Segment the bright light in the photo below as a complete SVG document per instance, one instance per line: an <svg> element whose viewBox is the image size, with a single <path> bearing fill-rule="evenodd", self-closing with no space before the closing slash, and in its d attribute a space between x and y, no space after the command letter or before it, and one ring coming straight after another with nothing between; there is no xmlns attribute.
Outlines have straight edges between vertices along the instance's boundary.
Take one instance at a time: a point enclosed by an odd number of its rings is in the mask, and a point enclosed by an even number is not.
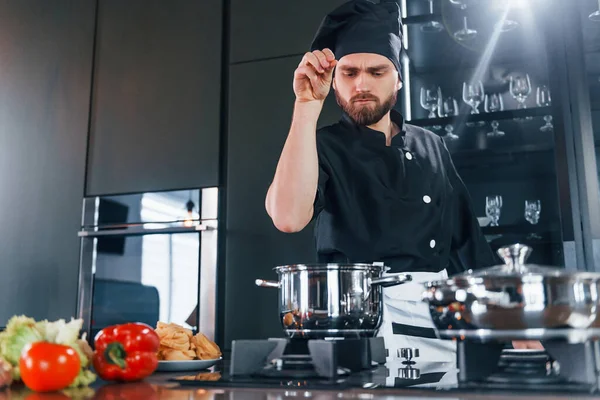
<svg viewBox="0 0 600 400"><path fill-rule="evenodd" d="M513 9L522 9L529 8L530 6L530 1L528 0L493 0L492 4L495 9L506 9L504 8Z"/></svg>

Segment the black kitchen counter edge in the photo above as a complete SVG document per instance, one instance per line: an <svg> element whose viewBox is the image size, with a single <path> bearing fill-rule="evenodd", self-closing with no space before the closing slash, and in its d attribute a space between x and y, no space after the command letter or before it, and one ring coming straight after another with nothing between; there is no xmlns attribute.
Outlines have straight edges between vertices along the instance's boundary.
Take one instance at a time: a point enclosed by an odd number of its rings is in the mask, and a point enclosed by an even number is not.
<svg viewBox="0 0 600 400"><path fill-rule="evenodd" d="M131 383L119 383L102 381L99 377L90 387L68 391L65 395L54 393L33 394L21 384L16 384L8 388L0 389L0 400L27 399L46 400L67 399L130 399L135 400L184 399L188 400L197 399L207 400L212 399L242 399L261 400L315 398L319 400L336 399L368 399L373 400L397 398L415 399L417 397L443 399L470 400L488 399L492 400L513 399L600 399L600 393L589 393L578 391L563 391L556 393L540 390L516 390L505 389L501 390L457 387L453 388L419 388L413 387L399 388L380 386L375 388L351 386L347 384L337 385L333 383L321 385L317 388L297 386L295 380L269 383L257 380L246 386L241 381L231 385L226 382L216 383L210 381L182 382L175 380L183 376L209 375L229 369L228 361L224 360L213 367L202 371L156 372L142 381Z"/></svg>
<svg viewBox="0 0 600 400"><path fill-rule="evenodd" d="M115 383L98 380L88 388L74 390L66 394L48 393L34 394L20 384L0 390L0 400L19 399L53 400L60 399L138 399L143 400L178 399L198 399L206 400L215 399L242 399L261 400L315 398L319 400L338 399L358 399L381 400L395 398L415 399L417 397L426 398L466 400L488 399L492 400L515 399L546 399L551 400L600 398L600 394L595 395L578 393L566 393L556 394L544 392L523 392L476 390L451 390L382 388L378 389L346 388L340 389L333 386L328 390L314 390L296 387L272 387L252 388L219 386L213 387L205 381L202 387L182 386L171 379L181 376L182 372L158 372L140 382L128 383Z"/></svg>
<svg viewBox="0 0 600 400"><path fill-rule="evenodd" d="M233 394L226 398L275 399L300 398L337 399L371 399L408 398L412 399L416 397L431 398L445 398L466 400L489 399L600 399L600 393L594 393L564 390L559 393L553 393L536 389L522 390L502 390L462 387L437 389L433 388L419 388L415 387L399 388L380 386L373 388L352 386L347 384L337 385L333 383L321 385L317 388L296 386L294 380L288 380L288 386L284 386L280 383L269 383L258 380L249 385L239 382L232 384L224 382L215 384L209 381L187 382L175 381L178 377L210 373L218 370L227 371L229 367L229 360L223 360L214 367L203 371L185 372L158 372L146 380L150 383L159 385L172 391L192 393L199 391L209 396L201 399L222 398L221 395Z"/></svg>
<svg viewBox="0 0 600 400"><path fill-rule="evenodd" d="M291 386L275 386L269 387L265 384L261 387L247 387L213 386L208 382L203 382L202 386L184 386L170 380L186 374L185 373L157 373L148 381L162 386L170 391L185 392L189 394L200 391L201 394L214 394L214 397L200 397L204 399L221 398L224 394L226 398L259 399L275 399L316 398L320 400L335 399L369 399L374 400L396 398L416 399L416 397L425 398L468 400L488 399L492 400L513 399L600 399L600 393L595 394L576 392L552 393L531 391L521 392L474 389L463 389L437 390L430 388L390 388L382 387L374 389L343 387L337 387L332 384L330 388L326 389L321 388L317 390L313 389Z"/></svg>

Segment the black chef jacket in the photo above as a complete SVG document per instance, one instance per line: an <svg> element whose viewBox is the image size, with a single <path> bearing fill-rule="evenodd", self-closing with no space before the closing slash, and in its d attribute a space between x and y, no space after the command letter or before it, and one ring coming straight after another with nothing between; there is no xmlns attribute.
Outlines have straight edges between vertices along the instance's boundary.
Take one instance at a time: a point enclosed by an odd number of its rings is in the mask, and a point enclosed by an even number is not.
<svg viewBox="0 0 600 400"><path fill-rule="evenodd" d="M315 237L319 262L342 262L361 263L384 262L391 272L438 272L447 268L450 275L466 270L490 266L498 263L481 231L465 186L455 169L448 151L442 139L430 131L404 123L403 117L392 109L390 119L402 129L387 147L384 133L354 123L346 113L338 123L317 130L317 146L319 162L319 183L314 205Z"/></svg>

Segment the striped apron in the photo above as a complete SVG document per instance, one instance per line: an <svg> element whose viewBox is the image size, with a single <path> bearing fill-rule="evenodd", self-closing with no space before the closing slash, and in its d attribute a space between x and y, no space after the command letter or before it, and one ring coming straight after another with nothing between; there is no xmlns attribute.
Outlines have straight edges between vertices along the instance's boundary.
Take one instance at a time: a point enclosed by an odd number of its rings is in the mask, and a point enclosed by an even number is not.
<svg viewBox="0 0 600 400"><path fill-rule="evenodd" d="M437 339L427 304L421 300L421 296L425 289L423 284L428 281L433 281L448 278L447 271L444 270L438 273L424 272L408 272L412 277L412 281L404 284L383 289L383 321L378 333L384 339L388 354L385 364L394 363L404 360L400 357L399 348L419 348L420 357L414 360L418 362L456 362L456 345L454 341Z"/></svg>

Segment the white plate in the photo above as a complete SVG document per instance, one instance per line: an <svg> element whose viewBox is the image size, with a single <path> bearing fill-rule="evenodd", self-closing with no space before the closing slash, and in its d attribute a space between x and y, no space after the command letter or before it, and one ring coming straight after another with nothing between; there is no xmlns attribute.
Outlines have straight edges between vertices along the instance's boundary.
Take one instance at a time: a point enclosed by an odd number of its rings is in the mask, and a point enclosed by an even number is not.
<svg viewBox="0 0 600 400"><path fill-rule="evenodd" d="M157 371L163 372L172 371L196 371L205 369L209 368L213 366L223 358L207 360L197 360L175 361L171 361L159 360L158 365Z"/></svg>

